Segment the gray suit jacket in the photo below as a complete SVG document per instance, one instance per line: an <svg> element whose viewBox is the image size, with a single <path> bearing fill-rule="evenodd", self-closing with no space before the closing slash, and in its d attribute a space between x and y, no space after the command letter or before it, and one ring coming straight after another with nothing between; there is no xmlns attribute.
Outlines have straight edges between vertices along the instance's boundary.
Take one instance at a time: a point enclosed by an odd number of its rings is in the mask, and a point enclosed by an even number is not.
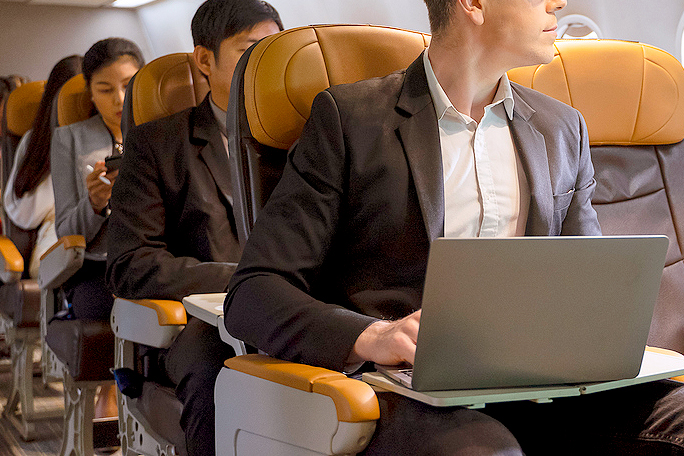
<svg viewBox="0 0 684 456"><path fill-rule="evenodd" d="M58 128L53 133L51 145L51 170L55 199L55 228L58 237L69 235L84 235L87 243L86 258L96 260L104 260L106 256L106 245L105 238L108 218L95 213L90 203L85 177L89 172L86 168L112 154L113 145L111 136L101 117L97 115L84 121Z"/></svg>
<svg viewBox="0 0 684 456"><path fill-rule="evenodd" d="M226 303L226 327L231 334L277 357L341 370L358 335L377 318L401 318L420 307L429 243L443 233L444 217L442 164L437 119L420 57L407 70L382 78L331 88L318 95L298 145L291 153L282 178L257 220L232 281ZM511 131L529 182L531 197L526 231L528 235L598 235L601 231L590 201L595 188L586 127L578 111L537 92L513 84L515 105Z"/></svg>

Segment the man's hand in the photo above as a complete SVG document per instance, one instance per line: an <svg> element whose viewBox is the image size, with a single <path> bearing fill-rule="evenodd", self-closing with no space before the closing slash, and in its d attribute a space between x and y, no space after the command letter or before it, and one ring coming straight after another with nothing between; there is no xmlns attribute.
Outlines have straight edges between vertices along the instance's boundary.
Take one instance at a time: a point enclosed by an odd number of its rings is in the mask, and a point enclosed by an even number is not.
<svg viewBox="0 0 684 456"><path fill-rule="evenodd" d="M89 195L91 205L96 214L100 214L107 205L111 196L112 186L118 174L118 170L113 171L108 173L104 161L98 161L91 172L86 176L86 183Z"/></svg>
<svg viewBox="0 0 684 456"><path fill-rule="evenodd" d="M353 364L365 361L371 361L379 364L394 365L405 362L413 364L414 362L421 311L420 310L398 321L378 321L367 327L359 336L348 359L346 364Z"/></svg>

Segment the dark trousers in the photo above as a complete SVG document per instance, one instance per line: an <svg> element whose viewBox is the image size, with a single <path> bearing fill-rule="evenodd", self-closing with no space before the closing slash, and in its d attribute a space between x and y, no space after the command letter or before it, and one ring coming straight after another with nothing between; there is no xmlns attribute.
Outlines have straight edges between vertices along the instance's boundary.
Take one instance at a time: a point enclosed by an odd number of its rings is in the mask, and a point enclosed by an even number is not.
<svg viewBox="0 0 684 456"><path fill-rule="evenodd" d="M436 408L390 393L378 394L381 416L373 439L363 455L439 455L468 456L493 455L621 455L639 456L668 455L684 455L684 386L674 381L659 381L585 396L557 399L548 405L529 402L516 402L501 404L491 404L480 410L459 408Z"/></svg>
<svg viewBox="0 0 684 456"><path fill-rule="evenodd" d="M181 426L185 433L188 456L215 455L214 385L225 360L235 355L233 349L220 340L218 329L192 316L184 329L168 350L163 351L160 355L160 366L170 380L176 387L176 395L183 405L181 420Z"/></svg>
<svg viewBox="0 0 684 456"><path fill-rule="evenodd" d="M84 319L104 321L109 321L111 312L113 307L114 298L105 281L106 262L85 259L81 268L64 284L64 288L67 300L71 303L74 316L79 319Z"/></svg>

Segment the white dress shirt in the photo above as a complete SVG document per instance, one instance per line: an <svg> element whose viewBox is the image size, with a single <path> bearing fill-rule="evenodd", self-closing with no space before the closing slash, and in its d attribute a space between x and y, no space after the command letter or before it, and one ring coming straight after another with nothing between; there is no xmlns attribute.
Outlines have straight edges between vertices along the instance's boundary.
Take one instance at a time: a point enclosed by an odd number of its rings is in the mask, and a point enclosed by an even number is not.
<svg viewBox="0 0 684 456"><path fill-rule="evenodd" d="M524 235L529 205L529 186L510 131L508 120L513 118L514 101L509 80L505 74L500 81L493 102L485 108L485 113L479 124L468 116L456 110L436 78L426 51L424 55L424 64L429 88L437 114L443 165L445 220L444 231L445 237L499 237Z"/></svg>

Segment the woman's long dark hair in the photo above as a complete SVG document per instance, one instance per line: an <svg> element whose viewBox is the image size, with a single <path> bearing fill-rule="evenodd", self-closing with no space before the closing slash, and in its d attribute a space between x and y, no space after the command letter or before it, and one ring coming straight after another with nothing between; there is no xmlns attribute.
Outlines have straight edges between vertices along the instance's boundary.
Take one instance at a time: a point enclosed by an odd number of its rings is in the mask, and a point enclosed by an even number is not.
<svg viewBox="0 0 684 456"><path fill-rule="evenodd" d="M50 174L50 154L51 132L50 124L53 102L60 88L72 77L80 73L83 59L80 55L72 55L61 60L54 66L46 83L44 92L32 127L32 131L23 161L21 164L15 179L14 188L15 196L20 197L33 190Z"/></svg>

